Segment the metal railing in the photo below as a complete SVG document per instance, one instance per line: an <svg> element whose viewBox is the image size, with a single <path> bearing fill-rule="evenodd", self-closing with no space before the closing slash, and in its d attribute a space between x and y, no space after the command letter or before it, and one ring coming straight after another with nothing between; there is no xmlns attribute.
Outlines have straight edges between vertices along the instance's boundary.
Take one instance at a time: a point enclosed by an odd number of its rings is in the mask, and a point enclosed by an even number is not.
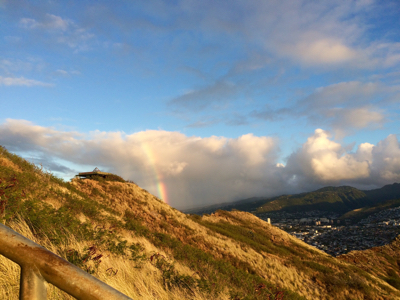
<svg viewBox="0 0 400 300"><path fill-rule="evenodd" d="M55 254L30 240L4 225L0 223L0 254L20 265L21 269L20 289L19 300L44 300L47 296L47 286L46 282L50 283L79 300L125 300L132 299L123 294L111 287Z"/></svg>

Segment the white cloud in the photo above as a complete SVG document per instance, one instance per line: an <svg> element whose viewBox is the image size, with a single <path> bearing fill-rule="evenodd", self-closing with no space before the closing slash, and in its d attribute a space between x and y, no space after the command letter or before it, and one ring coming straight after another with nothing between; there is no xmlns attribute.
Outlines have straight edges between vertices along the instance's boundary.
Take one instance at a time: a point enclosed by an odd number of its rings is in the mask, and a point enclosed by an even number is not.
<svg viewBox="0 0 400 300"><path fill-rule="evenodd" d="M375 178L381 182L393 181L400 182L400 146L397 137L394 135L390 135L385 139L381 141L374 147L373 147L371 152L373 157L372 165L372 169L374 173Z"/></svg>
<svg viewBox="0 0 400 300"><path fill-rule="evenodd" d="M364 143L360 144L356 152L356 155L355 155L358 159L360 161L365 161L369 163L371 166L373 157L372 154L372 150L375 146L373 144L367 143Z"/></svg>
<svg viewBox="0 0 400 300"><path fill-rule="evenodd" d="M266 159L265 154L270 152L273 148L276 142L272 138L264 137L256 137L252 134L246 134L236 139L232 139L228 141L228 146L250 166L256 166L265 163Z"/></svg>
<svg viewBox="0 0 400 300"><path fill-rule="evenodd" d="M11 77L16 73L23 72L25 73L35 71L41 71L44 67L44 62L38 59L23 60L17 59L11 59L7 58L9 59L1 59L0 62L0 69L4 75Z"/></svg>
<svg viewBox="0 0 400 300"><path fill-rule="evenodd" d="M303 149L310 159L310 164L315 175L319 177L323 181L340 181L346 179L354 179L369 177L369 166L367 161L358 161L354 155L346 154L342 155L343 149L341 145L328 139L328 135L323 130L316 130L315 135L307 140L307 142L303 145Z"/></svg>
<svg viewBox="0 0 400 300"><path fill-rule="evenodd" d="M379 83L375 82L367 82L365 83L357 81L350 81L348 82L342 82L323 87L317 88L314 93L309 96L300 103L302 105L307 105L307 108L319 108L343 106L345 105L351 107L368 104L373 100L376 95L383 92L389 88L383 86Z"/></svg>
<svg viewBox="0 0 400 300"><path fill-rule="evenodd" d="M289 177L296 175L297 181L295 184L304 185L309 179L311 183L337 183L346 180L362 179L368 177L370 172L368 162L364 160L360 160L354 155L346 153L344 149L340 144L330 140L327 132L321 129L317 129L314 135L308 138L307 142L296 152L291 155L285 169Z"/></svg>
<svg viewBox="0 0 400 300"><path fill-rule="evenodd" d="M366 2L362 5L355 1L320 1L316 2L304 1L280 1L279 4L273 2L269 10L259 10L260 18L253 17L254 22L259 22L260 34L265 34L265 47L279 56L286 56L306 66L319 66L335 68L353 68L366 69L397 66L399 62L400 49L398 43L387 40L383 36L372 41L368 39L368 32L370 21L370 12L374 10L378 14L390 9L390 5L385 6L374 1ZM282 16L281 18L270 17L271 13Z"/></svg>
<svg viewBox="0 0 400 300"><path fill-rule="evenodd" d="M80 75L81 73L79 71L73 70L68 71L63 69L58 69L52 73L54 74L54 75L62 77L68 77L72 75Z"/></svg>
<svg viewBox="0 0 400 300"><path fill-rule="evenodd" d="M0 85L11 86L26 86L28 87L37 86L50 87L54 85L49 83L48 83L22 77L17 78L13 77L4 77L0 76Z"/></svg>
<svg viewBox="0 0 400 300"><path fill-rule="evenodd" d="M301 61L310 65L320 64L324 64L331 65L341 63L348 62L352 60L357 57L357 51L354 50L343 44L341 41L330 38L323 38L318 40L312 41L301 41L294 45L286 46L282 47L284 48L286 53L294 57L296 57Z"/></svg>
<svg viewBox="0 0 400 300"><path fill-rule="evenodd" d="M288 161L285 168L285 176L294 187L300 187L304 189L310 189L324 185L351 185L378 186L395 182L400 180L400 151L399 144L395 135L391 135L377 144L363 143L359 145L355 153L347 152L342 145L331 140L329 134L325 131L321 129L317 129L314 135L309 138L306 143L289 157Z"/></svg>
<svg viewBox="0 0 400 300"><path fill-rule="evenodd" d="M167 197L170 204L179 208L204 205L256 196L269 196L287 193L302 192L328 185L345 185L377 187L382 185L400 181L400 147L395 135L390 136L375 145L367 143L360 144L354 153L332 140L327 132L319 128L298 150L291 154L286 164L278 163L277 141L269 137L259 137L249 134L234 138L219 137L213 136L205 138L187 136L181 133L158 130L150 130L129 134L118 132L104 132L96 131L86 135L76 132L70 132L39 126L27 121L9 119L0 126L0 144L20 153L38 153L38 157L48 157L50 162L57 160L68 161L74 165L83 165L82 169L74 171L87 171L84 166L97 167L135 181L141 186L157 195L160 181L167 187ZM64 169L58 165L59 170Z"/></svg>
<svg viewBox="0 0 400 300"><path fill-rule="evenodd" d="M278 57L288 57L294 61L307 66L318 66L334 68L354 68L369 69L373 67L390 67L399 64L400 52L398 43L390 41L383 36L371 42L368 35L371 27L377 26L370 17L372 11L376 14L385 14L391 9L390 4L384 5L375 1L349 1L302 1L282 0L280 1L231 1L225 5L210 6L210 10L206 11L201 24L207 23L212 30L235 34L242 33L247 43L261 44L267 52L271 52ZM185 5L185 8L195 10L199 11L197 5ZM239 18L237 12L242 12ZM193 21L199 19L193 17Z"/></svg>
<svg viewBox="0 0 400 300"><path fill-rule="evenodd" d="M22 18L20 21L20 25L25 28L32 29L38 26L39 24L36 20L29 18Z"/></svg>
<svg viewBox="0 0 400 300"><path fill-rule="evenodd" d="M390 118L391 103L399 94L397 86L388 86L378 82L364 82L353 81L351 82L342 82L324 87L318 88L311 94L297 103L297 107L291 111L292 114L305 117L313 124L321 126L329 126L338 136L343 136L355 130L363 129L367 128L372 129L381 128Z"/></svg>
<svg viewBox="0 0 400 300"><path fill-rule="evenodd" d="M70 24L74 23L72 21L63 19L59 16L56 16L51 14L47 14L47 21L45 24L46 28L57 29L64 31L67 30L70 25Z"/></svg>
<svg viewBox="0 0 400 300"><path fill-rule="evenodd" d="M63 76L67 76L69 73L67 71L60 69L59 69L55 71L55 74Z"/></svg>
<svg viewBox="0 0 400 300"><path fill-rule="evenodd" d="M28 18L24 18L20 19L20 23L21 27L31 30L36 30L35 34L39 36L43 34L43 32L50 33L51 35L57 43L64 44L74 49L75 52L86 51L90 49L89 42L96 36L85 28L78 26L74 21L67 19L51 14L46 14L39 20ZM47 35L46 40L49 39Z"/></svg>
<svg viewBox="0 0 400 300"><path fill-rule="evenodd" d="M195 137L188 137L181 133L158 130L148 130L128 135L120 132L94 132L89 135L85 136L75 132L65 132L35 125L29 122L21 120L8 120L0 126L0 144L5 145L10 151L30 152L34 151L43 153L48 157L54 157L77 164L96 166L116 173L128 179L132 179L145 188L157 195L158 178L167 186L170 202L176 206L196 206L237 199L255 194L262 195L276 189L280 185L270 172L276 168L274 161L276 146L276 142L270 137L259 137L249 134L234 139L214 136L205 138Z"/></svg>
<svg viewBox="0 0 400 300"><path fill-rule="evenodd" d="M39 28L49 30L59 30L64 31L68 30L68 28L74 24L74 22L70 20L64 19L59 16L58 16L51 14L46 14L41 21L38 21L34 19L30 18L22 18L20 21L20 25L24 28L30 29L34 29Z"/></svg>
<svg viewBox="0 0 400 300"><path fill-rule="evenodd" d="M356 129L365 128L374 124L380 125L384 123L385 117L377 108L371 107L358 107L360 108L348 109L342 109L340 108L327 111L326 116L330 117L335 116L335 119L332 126L336 129L346 130L344 129L348 128L358 128Z"/></svg>

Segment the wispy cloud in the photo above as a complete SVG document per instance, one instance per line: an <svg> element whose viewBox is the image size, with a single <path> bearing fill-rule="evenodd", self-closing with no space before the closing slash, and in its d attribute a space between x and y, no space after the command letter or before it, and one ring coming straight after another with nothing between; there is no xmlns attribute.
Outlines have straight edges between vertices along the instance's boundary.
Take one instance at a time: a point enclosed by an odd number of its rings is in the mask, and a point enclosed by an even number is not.
<svg viewBox="0 0 400 300"><path fill-rule="evenodd" d="M240 113L236 113L231 116L226 118L225 124L229 126L240 126L249 124L248 118L244 115L238 114Z"/></svg>
<svg viewBox="0 0 400 300"><path fill-rule="evenodd" d="M241 88L236 84L226 81L216 81L211 85L201 88L194 90L189 91L169 101L169 105L180 108L197 111L216 104L219 105L223 105L234 99L237 95Z"/></svg>
<svg viewBox="0 0 400 300"><path fill-rule="evenodd" d="M192 123L186 126L186 127L191 128L202 128L211 126L220 122L221 120L217 118L211 117L203 117L202 119Z"/></svg>
<svg viewBox="0 0 400 300"><path fill-rule="evenodd" d="M331 128L342 134L353 129L372 128L376 128L382 126L388 119L388 115L383 106L387 109L391 106L387 104L393 96L393 93L398 94L395 87L384 85L378 82L342 82L321 88L317 88L314 93L299 101L296 108L298 116L305 116L312 124L325 124L331 126Z"/></svg>
<svg viewBox="0 0 400 300"><path fill-rule="evenodd" d="M61 77L68 77L74 75L79 75L82 74L78 71L74 70L69 70L69 71L62 69L57 69L57 70L53 72L53 75Z"/></svg>
<svg viewBox="0 0 400 300"><path fill-rule="evenodd" d="M282 106L276 105L274 108L267 104L263 108L254 110L249 115L250 117L267 121L277 122L292 118L303 119L314 126L325 126L330 128L341 136L359 129L374 129L382 127L385 122L389 121L390 117L390 106L394 108L400 98L400 94L397 85L389 86L377 81L375 82L365 82L354 81L350 82L342 82L323 87L317 88L307 96L303 97L298 100L291 103L282 103Z"/></svg>
<svg viewBox="0 0 400 300"><path fill-rule="evenodd" d="M388 15L392 13L391 4L374 1L298 1L284 0L282 1L234 1L218 3L211 1L196 2L178 1L175 6L170 6L164 1L159 1L156 6L141 6L142 14L152 16L135 25L130 22L124 22L117 20L123 27L128 24L134 28L138 26L156 32L181 29L205 33L211 38L220 39L233 39L234 44L242 42L254 46L247 49L264 48L264 56L259 56L260 52L247 52L250 59L256 53L258 63L247 66L258 68L262 67L269 63L271 54L276 57L289 58L300 64L313 67L319 66L337 68L357 68L386 67L398 65L400 50L398 44L389 40L383 36L370 43L367 38L371 12L379 13Z"/></svg>
<svg viewBox="0 0 400 300"><path fill-rule="evenodd" d="M33 58L23 60L19 59L8 58L4 58L0 60L0 72L1 72L8 77L15 77L15 73L19 73L40 72L45 68L45 64L41 59L37 59Z"/></svg>
<svg viewBox="0 0 400 300"><path fill-rule="evenodd" d="M53 84L26 78L22 77L17 78L9 77L4 77L0 76L0 85L9 86L25 86L29 87L36 86L51 87L54 85Z"/></svg>
<svg viewBox="0 0 400 300"><path fill-rule="evenodd" d="M49 36L58 43L66 45L74 49L75 52L86 51L90 49L90 45L89 42L94 39L95 35L85 28L81 27L73 21L51 14L44 14L40 20L29 18L21 18L19 22L21 27L34 32L38 37L46 33Z"/></svg>
<svg viewBox="0 0 400 300"><path fill-rule="evenodd" d="M30 29L34 29L38 28L43 29L57 31L55 30L67 31L70 27L74 25L74 22L70 20L61 18L62 17L51 14L46 14L43 19L44 20L38 21L37 20L30 18L22 18L20 21L20 25L24 28Z"/></svg>

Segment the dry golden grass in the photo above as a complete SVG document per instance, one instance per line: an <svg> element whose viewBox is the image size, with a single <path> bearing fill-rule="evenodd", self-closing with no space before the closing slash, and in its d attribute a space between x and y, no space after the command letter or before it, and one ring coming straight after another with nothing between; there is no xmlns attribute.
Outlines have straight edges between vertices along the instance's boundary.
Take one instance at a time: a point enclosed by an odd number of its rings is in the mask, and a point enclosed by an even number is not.
<svg viewBox="0 0 400 300"><path fill-rule="evenodd" d="M208 300L208 297L195 291L195 294L188 294L186 290L175 289L169 290L164 288L161 278L160 271L147 261L141 268L135 268L135 264L129 260L114 256L109 253L104 255L95 276L104 282L125 294L133 299L139 299L150 300L157 299L161 300L190 299ZM18 300L19 290L19 281L20 267L16 264L4 257L0 255L0 299ZM9 224L11 228L28 238L45 247L49 250L59 255L70 249L74 249L82 252L87 245L76 240L73 235L66 236L64 243L58 247L54 246L49 240L45 238L38 240L33 234L26 223L22 220L18 220ZM48 285L48 299L60 300L75 299L52 285ZM144 238L136 238L134 242L141 242L145 247L145 251L155 252L156 248ZM176 270L183 273L190 273L190 269L183 265L175 264ZM116 275L110 273L110 268L118 271ZM221 295L220 299L229 299L228 295ZM160 251L166 257L168 255Z"/></svg>
<svg viewBox="0 0 400 300"><path fill-rule="evenodd" d="M101 182L90 180L74 184L79 188L89 194L95 188L107 197L97 197L98 201L104 204L110 204L116 210L122 214L127 210L131 211L139 216L151 230L163 231L159 226L160 222L174 220L180 225L191 229L191 234L183 233L180 228L172 227L171 231L165 232L184 242L189 240L198 241L197 247L212 254L218 258L230 255L250 264L253 269L261 276L275 285L294 291L308 299L332 299L332 295L323 283L315 280L313 274L307 274L297 267L289 264L287 260L281 256L268 253L260 253L247 246L243 246L237 241L215 232L211 235L208 229L189 218L183 213L172 208L136 185L131 183L109 182ZM217 213L207 216L203 216L201 220L218 223L222 221L237 225L241 222L246 222L257 228L267 231L272 241L277 244L284 244L289 245L293 243L311 251L315 257L329 258L329 255L297 239L285 232L261 220L252 214L238 211L234 211L221 215ZM346 289L335 293L335 299L348 299L350 294L354 299L363 299L362 293ZM145 245L148 252L158 252L154 245L142 238L141 243ZM344 262L335 259L335 263L331 266L333 270L339 271L341 267L349 266ZM184 274L190 274L190 269L177 263L177 268ZM138 237L130 237L129 241L136 242ZM128 232L124 232L123 237L127 238ZM382 281L377 279L378 283Z"/></svg>
<svg viewBox="0 0 400 300"><path fill-rule="evenodd" d="M1 166L5 167L10 168L17 172L22 172L21 168L13 163L13 162L8 159L4 157L0 157L0 166Z"/></svg>
<svg viewBox="0 0 400 300"><path fill-rule="evenodd" d="M200 243L197 245L204 250L210 250L218 257L225 255L231 255L250 264L260 275L274 284L295 291L308 298L314 298L325 292L322 288L314 283L306 276L294 267L284 265L285 261L277 256L259 253L248 247L244 248L236 241L218 234L213 235L209 235L207 228L202 226L188 218L185 214L172 208L155 197L134 184L127 184L116 182L110 182L102 183L92 180L85 180L83 184L76 184L77 187L81 186L84 191L89 192L92 188L96 188L108 197L113 198L113 208L122 213L127 209L140 212L140 217L145 220L149 227L153 227L161 221L163 214L174 219L179 223L188 227L194 231L193 236L187 237L200 241L205 241L207 245L212 245L212 249L208 249ZM286 239L295 240L301 243L306 247L311 247L306 244L292 237L288 234L272 226L252 215L248 213L238 212L232 212L238 217L243 218L247 221L250 220L259 226L264 227L273 232L277 239ZM207 221L219 221L217 216L203 217ZM180 235L176 235L177 239L182 239ZM327 254L321 252L322 256ZM104 203L103 199L98 199ZM142 202L146 203L144 206Z"/></svg>

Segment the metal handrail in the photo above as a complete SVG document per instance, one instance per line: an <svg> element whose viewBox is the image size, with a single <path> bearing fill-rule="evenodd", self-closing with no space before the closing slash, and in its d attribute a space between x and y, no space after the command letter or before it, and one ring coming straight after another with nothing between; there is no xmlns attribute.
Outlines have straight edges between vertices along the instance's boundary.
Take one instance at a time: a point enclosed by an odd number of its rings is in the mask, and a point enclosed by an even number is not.
<svg viewBox="0 0 400 300"><path fill-rule="evenodd" d="M4 225L0 223L0 254L20 265L21 269L20 290L20 300L44 300L47 296L47 286L46 282L50 283L79 300L125 300L132 299L123 294L55 254L30 240Z"/></svg>

